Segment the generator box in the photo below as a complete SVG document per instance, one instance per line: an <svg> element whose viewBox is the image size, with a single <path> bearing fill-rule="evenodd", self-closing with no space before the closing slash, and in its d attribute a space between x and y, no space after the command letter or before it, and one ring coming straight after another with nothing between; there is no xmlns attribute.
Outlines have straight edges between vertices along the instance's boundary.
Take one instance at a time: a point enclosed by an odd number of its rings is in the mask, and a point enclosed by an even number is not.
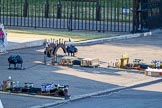
<svg viewBox="0 0 162 108"><path fill-rule="evenodd" d="M90 67L98 67L99 65L99 59L89 58L85 58L81 60L81 66Z"/></svg>
<svg viewBox="0 0 162 108"><path fill-rule="evenodd" d="M73 65L73 61L77 59L76 57L69 56L65 56L61 58L60 63L61 65L66 66L72 66Z"/></svg>

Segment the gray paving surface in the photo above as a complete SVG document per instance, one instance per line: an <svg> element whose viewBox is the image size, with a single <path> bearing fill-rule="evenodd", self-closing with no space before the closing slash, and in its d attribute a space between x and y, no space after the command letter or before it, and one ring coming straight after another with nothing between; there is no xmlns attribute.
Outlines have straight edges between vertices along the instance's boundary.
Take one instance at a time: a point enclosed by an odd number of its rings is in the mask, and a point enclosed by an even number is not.
<svg viewBox="0 0 162 108"><path fill-rule="evenodd" d="M82 68L78 66L70 67L43 65L41 63L43 60L43 47L39 47L31 48L16 50L11 50L8 54L0 55L0 81L6 80L10 75L14 81L20 81L21 86L26 82L33 82L35 87L39 87L43 83L51 83L53 82L57 84L67 84L70 86L69 93L72 97L82 95L99 91L106 89L110 89L119 87L128 86L134 83L156 80L158 78L153 77L145 76L141 73L107 69L107 61L113 61L117 56L120 57L123 52L129 52L130 57L134 58L139 57L143 58L147 61L145 62L149 62L153 59L162 59L162 45L161 41L162 37L158 34L151 36L147 37L143 37L132 39L116 41L102 44L95 45L81 46L78 47L79 51L76 56L83 58L86 57L99 58L102 64L100 68ZM26 108L39 105L59 101L57 100L53 100L36 98L32 97L24 97L9 95L0 94L0 97L5 108ZM21 55L24 60L23 66L27 69L25 70L8 70L8 63L7 58L11 55L17 55L17 54ZM60 49L58 52L59 55L64 55Z"/></svg>
<svg viewBox="0 0 162 108"><path fill-rule="evenodd" d="M135 88L131 89L124 90L119 92L116 92L99 96L94 96L86 99L73 102L68 102L70 103L60 105L53 107L48 107L51 108L161 108L161 104L160 104L162 100L162 83L160 80L160 82Z"/></svg>
<svg viewBox="0 0 162 108"><path fill-rule="evenodd" d="M28 108L35 105L39 104L43 104L51 102L54 102L55 100L46 99L38 98L34 98L28 97L18 96L8 95L0 94L0 97L4 106L4 108Z"/></svg>

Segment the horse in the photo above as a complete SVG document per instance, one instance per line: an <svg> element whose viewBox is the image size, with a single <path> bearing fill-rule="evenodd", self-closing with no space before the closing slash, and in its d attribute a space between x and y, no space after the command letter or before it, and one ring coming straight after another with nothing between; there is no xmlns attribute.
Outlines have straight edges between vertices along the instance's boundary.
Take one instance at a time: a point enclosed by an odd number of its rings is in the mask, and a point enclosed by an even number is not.
<svg viewBox="0 0 162 108"><path fill-rule="evenodd" d="M75 53L79 51L78 50L74 45L70 45L69 47L68 45L66 49L69 57L70 54L71 56L75 56Z"/></svg>

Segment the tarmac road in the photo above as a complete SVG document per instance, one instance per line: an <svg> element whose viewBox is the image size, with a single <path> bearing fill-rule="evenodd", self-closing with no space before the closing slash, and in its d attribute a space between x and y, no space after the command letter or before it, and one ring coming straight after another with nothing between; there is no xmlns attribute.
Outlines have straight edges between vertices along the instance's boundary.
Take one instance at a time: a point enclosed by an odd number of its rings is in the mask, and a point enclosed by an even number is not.
<svg viewBox="0 0 162 108"><path fill-rule="evenodd" d="M135 58L143 58L146 63L150 63L151 60L155 59L162 60L162 44L161 42L162 38L160 34L151 36L135 38L134 39L120 40L111 42L107 42L103 44L92 45L84 46L78 46L79 51L75 56L82 58L88 57L95 58L99 58L101 64L101 68L86 68L78 66L70 67L43 65L38 62L43 62L43 47L28 48L24 49L16 50L9 51L9 53L4 55L0 55L0 81L6 80L10 75L14 81L19 81L22 86L23 86L25 82L33 82L34 86L38 87L44 83L51 83L53 82L57 84L66 84L70 86L69 93L72 97L91 93L107 89L111 89L130 85L134 83L138 83L142 81L154 80L158 79L155 77L151 77L143 75L143 73L131 72L116 70L112 70L107 68L107 61L114 61L117 57L119 58L126 51L130 57L130 61ZM58 100L43 99L31 97L24 97L9 95L0 94L0 98L5 108L28 108L33 106L40 105L57 101ZM17 54L21 55L24 60L23 66L27 68L26 70L8 70L8 65L7 58L11 55L17 55ZM59 49L58 54L63 55L63 51ZM118 101L121 99L117 100Z"/></svg>
<svg viewBox="0 0 162 108"><path fill-rule="evenodd" d="M109 94L106 94L101 96L97 96L81 100L77 101L71 102L64 104L53 107L48 107L51 108L161 108L162 106L161 101L162 103L162 81L156 83L155 84L147 85L131 89L125 90L122 91Z"/></svg>

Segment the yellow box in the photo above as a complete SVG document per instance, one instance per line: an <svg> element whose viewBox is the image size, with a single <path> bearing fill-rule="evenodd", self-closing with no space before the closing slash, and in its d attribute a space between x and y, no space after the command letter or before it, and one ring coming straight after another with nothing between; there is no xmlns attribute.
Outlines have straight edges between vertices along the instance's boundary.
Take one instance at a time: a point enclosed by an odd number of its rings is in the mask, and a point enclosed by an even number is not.
<svg viewBox="0 0 162 108"><path fill-rule="evenodd" d="M125 68L129 62L129 58L121 58L121 62L119 63L121 63L120 67L123 68Z"/></svg>

